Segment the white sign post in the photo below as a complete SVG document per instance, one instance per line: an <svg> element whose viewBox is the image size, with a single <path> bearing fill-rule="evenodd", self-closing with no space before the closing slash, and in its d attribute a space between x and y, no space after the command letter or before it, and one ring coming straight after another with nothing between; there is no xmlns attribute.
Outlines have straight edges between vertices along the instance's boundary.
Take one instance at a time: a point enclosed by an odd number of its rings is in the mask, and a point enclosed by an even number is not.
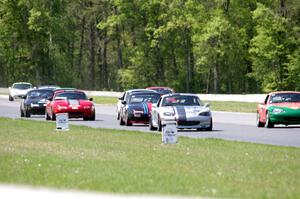
<svg viewBox="0 0 300 199"><path fill-rule="evenodd" d="M176 144L177 142L177 131L176 122L169 122L165 123L162 127L162 143L167 144Z"/></svg>
<svg viewBox="0 0 300 199"><path fill-rule="evenodd" d="M56 130L59 131L68 131L69 129L69 120L68 113L60 113L56 114Z"/></svg>

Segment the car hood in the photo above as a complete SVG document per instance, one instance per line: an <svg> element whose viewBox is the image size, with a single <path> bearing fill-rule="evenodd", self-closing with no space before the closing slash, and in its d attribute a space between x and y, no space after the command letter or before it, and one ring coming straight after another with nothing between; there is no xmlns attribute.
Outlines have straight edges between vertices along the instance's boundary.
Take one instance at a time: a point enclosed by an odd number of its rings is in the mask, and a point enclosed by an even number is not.
<svg viewBox="0 0 300 199"><path fill-rule="evenodd" d="M208 107L198 106L168 106L164 107L160 107L160 112L162 113L167 112L174 113L178 118L182 118L183 119L187 117L195 117L199 116L199 113L206 112L210 112L210 109Z"/></svg>
<svg viewBox="0 0 300 199"><path fill-rule="evenodd" d="M11 95L25 95L28 91L33 90L31 88L29 89L24 90L16 89L11 89L10 92Z"/></svg>
<svg viewBox="0 0 300 199"><path fill-rule="evenodd" d="M87 106L94 104L91 101L87 100L81 100L71 99L69 100L59 100L55 101L55 104L62 106L74 105L74 106L78 105Z"/></svg>
<svg viewBox="0 0 300 199"><path fill-rule="evenodd" d="M28 99L27 98L26 103L30 104L28 103L34 103L45 104L47 101L47 99L41 98L33 98L32 99Z"/></svg>
<svg viewBox="0 0 300 199"><path fill-rule="evenodd" d="M284 103L273 103L269 105L275 107L282 107L294 109L300 109L300 102L286 102Z"/></svg>
<svg viewBox="0 0 300 199"><path fill-rule="evenodd" d="M142 102L140 103L133 103L128 105L128 109L132 110L141 111L142 111L147 114L148 113L150 113L152 109L152 103L146 103Z"/></svg>

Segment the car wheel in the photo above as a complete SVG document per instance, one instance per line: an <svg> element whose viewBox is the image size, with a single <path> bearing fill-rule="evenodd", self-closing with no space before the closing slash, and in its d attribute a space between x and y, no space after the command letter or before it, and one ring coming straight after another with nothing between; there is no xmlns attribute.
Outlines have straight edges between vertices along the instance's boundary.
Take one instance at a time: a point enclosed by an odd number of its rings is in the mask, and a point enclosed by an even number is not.
<svg viewBox="0 0 300 199"><path fill-rule="evenodd" d="M25 108L24 112L25 110L24 116L25 114L25 117L29 118L31 116L29 112L29 110L28 112Z"/></svg>
<svg viewBox="0 0 300 199"><path fill-rule="evenodd" d="M260 117L259 113L257 113L256 126L258 127L262 127L265 125L261 122L260 121Z"/></svg>
<svg viewBox="0 0 300 199"><path fill-rule="evenodd" d="M206 127L206 131L212 131L213 127L213 122L211 118L210 125L207 129Z"/></svg>
<svg viewBox="0 0 300 199"><path fill-rule="evenodd" d="M125 125L125 121L124 123L122 116L120 114L120 120L119 124L121 125Z"/></svg>
<svg viewBox="0 0 300 199"><path fill-rule="evenodd" d="M159 115L158 117L158 124L157 131L161 132L162 130L162 126L161 121Z"/></svg>
<svg viewBox="0 0 300 199"><path fill-rule="evenodd" d="M156 130L157 128L153 126L152 119L151 115L149 118L149 127L150 131Z"/></svg>
<svg viewBox="0 0 300 199"><path fill-rule="evenodd" d="M127 114L126 116L126 121L125 122L126 126L132 126L132 123L129 118Z"/></svg>
<svg viewBox="0 0 300 199"><path fill-rule="evenodd" d="M23 117L24 117L24 113L22 109L20 109L20 116Z"/></svg>
<svg viewBox="0 0 300 199"><path fill-rule="evenodd" d="M51 119L53 121L55 121L56 120L56 116L54 112L52 112Z"/></svg>
<svg viewBox="0 0 300 199"><path fill-rule="evenodd" d="M45 114L45 118L46 120L50 120L51 119L46 110Z"/></svg>
<svg viewBox="0 0 300 199"><path fill-rule="evenodd" d="M9 97L9 101L14 101L14 99L10 94Z"/></svg>
<svg viewBox="0 0 300 199"><path fill-rule="evenodd" d="M89 118L91 121L95 121L95 112L93 112L92 116Z"/></svg>
<svg viewBox="0 0 300 199"><path fill-rule="evenodd" d="M274 123L271 122L269 117L270 117L268 113L267 112L267 116L265 126L267 128L273 128L274 127Z"/></svg>

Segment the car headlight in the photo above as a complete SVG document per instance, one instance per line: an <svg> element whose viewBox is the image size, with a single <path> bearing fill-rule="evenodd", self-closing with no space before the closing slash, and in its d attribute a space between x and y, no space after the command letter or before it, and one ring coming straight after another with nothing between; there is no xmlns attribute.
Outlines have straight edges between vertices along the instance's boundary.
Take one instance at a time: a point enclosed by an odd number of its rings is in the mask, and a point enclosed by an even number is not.
<svg viewBox="0 0 300 199"><path fill-rule="evenodd" d="M40 105L32 103L29 105L32 107L38 107Z"/></svg>
<svg viewBox="0 0 300 199"><path fill-rule="evenodd" d="M210 116L210 112L208 111L204 111L206 112L201 112L200 111L199 116Z"/></svg>
<svg viewBox="0 0 300 199"><path fill-rule="evenodd" d="M163 115L166 116L174 116L176 114L172 112L164 112Z"/></svg>
<svg viewBox="0 0 300 199"><path fill-rule="evenodd" d="M278 108L274 108L272 111L272 113L277 114L283 113L285 111L282 109Z"/></svg>

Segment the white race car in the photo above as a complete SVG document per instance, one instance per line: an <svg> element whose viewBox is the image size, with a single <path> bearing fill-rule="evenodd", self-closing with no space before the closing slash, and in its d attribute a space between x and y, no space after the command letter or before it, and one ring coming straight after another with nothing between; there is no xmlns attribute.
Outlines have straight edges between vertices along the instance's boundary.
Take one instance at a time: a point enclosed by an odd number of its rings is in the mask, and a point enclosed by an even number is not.
<svg viewBox="0 0 300 199"><path fill-rule="evenodd" d="M191 129L212 131L213 125L212 119L212 115L208 104L203 105L198 96L194 94L168 94L161 97L156 105L152 105L151 117L149 122L150 130L156 130L161 131L164 124L171 122L176 122L178 129Z"/></svg>
<svg viewBox="0 0 300 199"><path fill-rule="evenodd" d="M10 88L9 86L9 101L13 101L16 98L21 98L26 95L28 91L32 90L33 88L31 83L23 82L16 82L18 83L14 83Z"/></svg>

